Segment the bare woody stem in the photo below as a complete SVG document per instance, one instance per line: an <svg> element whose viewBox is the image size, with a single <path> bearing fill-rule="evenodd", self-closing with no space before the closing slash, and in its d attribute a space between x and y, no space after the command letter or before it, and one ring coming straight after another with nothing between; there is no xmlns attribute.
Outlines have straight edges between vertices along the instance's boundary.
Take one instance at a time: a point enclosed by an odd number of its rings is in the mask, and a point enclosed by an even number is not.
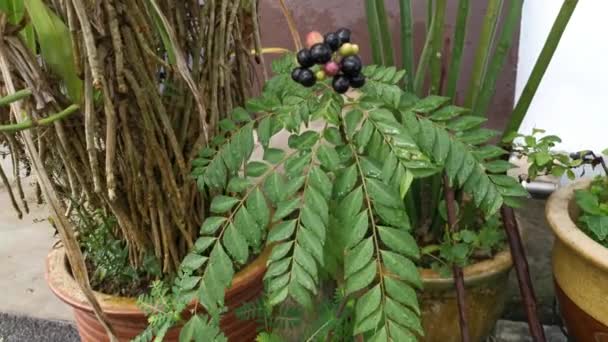
<svg viewBox="0 0 608 342"><path fill-rule="evenodd" d="M464 276L461 268L455 264L453 266L453 273L456 286L458 308L461 337L462 342L469 342L470 338L468 324L466 317L465 289L464 284ZM443 180L445 200L446 202L449 230L452 232L457 232L458 228L455 204L455 197L454 190L450 187L447 175L444 175Z"/></svg>

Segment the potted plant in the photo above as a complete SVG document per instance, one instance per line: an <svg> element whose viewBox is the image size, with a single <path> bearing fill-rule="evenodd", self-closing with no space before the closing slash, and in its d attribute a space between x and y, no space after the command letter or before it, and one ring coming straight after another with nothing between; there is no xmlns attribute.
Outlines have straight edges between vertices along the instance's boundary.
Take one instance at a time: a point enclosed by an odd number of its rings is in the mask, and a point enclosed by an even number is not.
<svg viewBox="0 0 608 342"><path fill-rule="evenodd" d="M257 312L273 311L287 301L312 310L322 277L335 280L342 300L335 313L339 317L352 319L351 329L343 336L359 336L373 340L412 340L427 335L434 341L433 327L423 326L425 296L437 293L445 298L454 297L451 276L443 276L447 265L473 266L464 268L467 285L501 293L512 263L496 214L503 203L514 204L517 197L527 194L516 180L503 174L512 165L501 160L506 151L487 142L498 133L479 127L486 119L470 115L467 109L449 104L448 97L432 96L421 98L402 89L399 85L406 73L393 67L370 66L363 69L347 28L323 36L315 32L307 37L309 48L272 63L276 75L266 83L261 96L247 101L245 108L237 108L225 123L226 139L216 146L201 150L193 172L199 184L209 186L210 216L203 222L198 240L183 264L171 290L145 300L151 308L156 303L173 303L152 314L150 330L140 337L144 340L166 329L165 323L185 322L182 339L208 341L224 338L216 325L227 306L223 292L233 281L233 274L264 246L272 247L265 276L265 304L249 306ZM469 321L476 340L494 326L489 318ZM471 305L499 312L501 295L477 302L469 298ZM456 213L462 231L451 231L448 216ZM200 306L174 321L194 297ZM455 193L458 210L441 199L446 193ZM253 153L256 141L263 151ZM456 311L455 299L446 305ZM449 333L456 336L457 325Z"/></svg>
<svg viewBox="0 0 608 342"><path fill-rule="evenodd" d="M103 341L107 332L111 340L133 338L148 325L143 312L136 304L138 295L146 292L150 283L158 279L172 279L194 242L209 203L190 174L198 149L218 142L224 134L223 120L232 109L242 104L252 91L251 49L261 59L256 1L244 1L228 6L228 2L140 1L103 1L92 7L87 1L0 1L0 142L10 146L14 164L25 159L37 176L40 192L52 210L52 222L59 234L63 246L50 252L47 262L47 279L52 290L75 309L76 321L83 340ZM242 273L242 280L227 297L228 301L240 302L254 298L260 291L264 262L251 260L251 267ZM255 324L239 324L240 333L255 332ZM14 206L26 212L27 204L15 195ZM231 331L236 323L228 321L225 326Z"/></svg>
<svg viewBox="0 0 608 342"><path fill-rule="evenodd" d="M524 1L503 2L496 0L486 2L486 12L478 36L467 87L461 87L459 81L463 76L463 58L470 30L471 7L468 0L458 1L453 36L448 38L445 34L447 0L428 2L426 26L423 49L415 65L414 50L414 20L411 0L399 1L399 46L395 45L391 33L385 1L364 1L374 64L396 65L400 59L400 66L409 71L403 85L406 90L420 97L431 95L443 95L451 98L454 104L469 108L474 116L485 117L493 110L491 105L499 77L505 66L509 50L517 43L515 39ZM453 292L442 298L441 291L436 292L439 299L449 307L449 318L439 315L428 315L423 318L423 324L439 332L445 326L448 333L428 340L459 341L462 337L454 332L460 326L462 334L469 330L469 336L462 336L463 340L467 339L476 340L488 333L502 309L501 298L506 283L501 281L490 292L498 296L487 302L484 309L463 309L458 316ZM577 0L565 0L535 64L531 74L502 134L503 147L508 153L512 153L511 136L518 131L538 87L557 47L561 37L577 4ZM533 340L543 340L543 329L537 317L535 299L522 242L516 227L514 213L507 204L501 212L502 218L513 223L504 225L517 267L517 275ZM455 236L457 244L466 241L479 251L481 241L496 241L495 248L505 241L495 224L491 235L468 236L459 234ZM469 256L470 249L459 247L450 254L446 248L441 255L448 264L455 262L462 265L463 256ZM477 298L472 275L467 282L467 271L465 267L464 281L467 295ZM437 179L428 184L423 181L414 180L414 188L441 188L441 179ZM443 285L454 288L460 281L457 269L452 280L446 277L441 281ZM539 156L538 163L532 159L531 176L543 167L544 150ZM463 320L467 310L470 315L475 311L489 318L481 323L474 316ZM505 171L510 167L505 161L494 164ZM566 172L566 165L560 165L555 172ZM397 50L401 52L401 59L395 58ZM428 307L436 308L436 304L431 301ZM475 328L467 327L467 322L474 324ZM440 208L431 206L431 213ZM501 269L510 269L506 262ZM426 302L422 296L422 307ZM435 194L432 202L437 203ZM485 274L493 273L486 269ZM543 143L550 144L548 139ZM436 274L435 278L443 278Z"/></svg>
<svg viewBox="0 0 608 342"><path fill-rule="evenodd" d="M592 165L601 165L605 175L580 180L560 189L551 195L546 206L546 216L556 238L553 250L552 264L556 290L560 311L569 335L578 341L604 341L608 335L608 312L603 304L608 286L608 205L608 170L602 156L598 157L591 153L587 152L580 155Z"/></svg>

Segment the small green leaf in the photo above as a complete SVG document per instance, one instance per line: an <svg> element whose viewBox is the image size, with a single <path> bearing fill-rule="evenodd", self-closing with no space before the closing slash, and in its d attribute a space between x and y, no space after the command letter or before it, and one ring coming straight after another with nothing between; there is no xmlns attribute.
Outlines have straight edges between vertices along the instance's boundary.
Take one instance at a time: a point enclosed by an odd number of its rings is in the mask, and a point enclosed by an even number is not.
<svg viewBox="0 0 608 342"><path fill-rule="evenodd" d="M356 134L355 138L356 142L356 145L360 148L364 148L369 142L371 138L372 134L374 130L372 125L369 120L365 120L365 121L360 129Z"/></svg>
<svg viewBox="0 0 608 342"><path fill-rule="evenodd" d="M431 112L437 109L450 101L450 98L440 96L432 95L418 101L411 109L413 112L426 114Z"/></svg>
<svg viewBox="0 0 608 342"><path fill-rule="evenodd" d="M387 316L392 320L398 323L402 326L406 327L414 331L420 335L424 335L423 329L420 324L420 320L416 314L398 302L393 300L390 298L386 298L384 308Z"/></svg>
<svg viewBox="0 0 608 342"><path fill-rule="evenodd" d="M575 197L577 205L582 209L585 213L593 215L603 215L599 207L599 201L598 197L587 190L575 190Z"/></svg>
<svg viewBox="0 0 608 342"><path fill-rule="evenodd" d="M398 193L396 191L385 184L375 179L367 178L366 181L367 189L372 200L373 201L384 206L394 208L402 208L402 203Z"/></svg>
<svg viewBox="0 0 608 342"><path fill-rule="evenodd" d="M293 246L293 241L288 242L280 243L272 247L272 251L270 256L268 260L268 264L273 262L284 258L289 252Z"/></svg>
<svg viewBox="0 0 608 342"><path fill-rule="evenodd" d="M289 215L299 207L301 200L300 198L293 198L295 199L286 200L284 201L279 203L276 210L273 218L273 222L276 222L280 220Z"/></svg>
<svg viewBox="0 0 608 342"><path fill-rule="evenodd" d="M355 325L358 325L365 319L377 310L380 306L382 296L382 292L379 284L368 291L356 301L356 305L355 312L356 321Z"/></svg>
<svg viewBox="0 0 608 342"><path fill-rule="evenodd" d="M204 253L212 244L216 242L217 239L214 237L209 237L204 236L200 237L196 240L194 248L194 252L199 253Z"/></svg>
<svg viewBox="0 0 608 342"><path fill-rule="evenodd" d="M186 268L192 270L196 270L200 268L207 260L207 257L194 253L188 253L182 262L180 267L182 268Z"/></svg>
<svg viewBox="0 0 608 342"><path fill-rule="evenodd" d="M266 148L264 151L264 155L263 159L268 162L272 164L276 164L280 162L284 157L285 154L283 150L274 148Z"/></svg>
<svg viewBox="0 0 608 342"><path fill-rule="evenodd" d="M347 252L345 256L344 267L344 277L348 279L352 275L361 269L371 260L374 250L373 238L371 237L364 240L351 250Z"/></svg>
<svg viewBox="0 0 608 342"><path fill-rule="evenodd" d="M470 111L468 109L451 105L448 105L434 112L429 118L435 121L446 121L461 115Z"/></svg>
<svg viewBox="0 0 608 342"><path fill-rule="evenodd" d="M410 260L396 253L391 252L382 250L384 251L381 251L382 261L387 270L404 281L418 288L422 289L422 283L416 267L414 263Z"/></svg>
<svg viewBox="0 0 608 342"><path fill-rule="evenodd" d="M327 175L319 167L315 166L310 169L309 175L309 184L322 194L327 201L330 197L332 192L333 184Z"/></svg>
<svg viewBox="0 0 608 342"><path fill-rule="evenodd" d="M226 217L212 216L206 219L203 223L200 233L204 235L210 235L214 234L217 230L226 220Z"/></svg>
<svg viewBox="0 0 608 342"><path fill-rule="evenodd" d="M288 142L288 147L299 150L307 150L312 148L316 144L319 139L319 133L312 131L307 131L299 135L295 134L289 137Z"/></svg>
<svg viewBox="0 0 608 342"><path fill-rule="evenodd" d="M590 231L595 235L595 239L601 242L605 240L608 236L608 216L593 216L589 215L587 216L583 216L579 219L586 224Z"/></svg>
<svg viewBox="0 0 608 342"><path fill-rule="evenodd" d="M268 164L262 162L256 161L252 161L247 164L246 169L246 175L250 177L258 177L263 175L268 169Z"/></svg>
<svg viewBox="0 0 608 342"><path fill-rule="evenodd" d="M378 230L380 234L380 238L385 245L394 251L398 252L408 257L416 259L420 258L420 252L416 240L406 231L398 229L387 227L382 226L378 226Z"/></svg>
<svg viewBox="0 0 608 342"><path fill-rule="evenodd" d="M318 148L317 156L323 167L324 167L328 170L333 171L339 167L340 163L340 159L335 149L332 148L326 145L323 145Z"/></svg>
<svg viewBox="0 0 608 342"><path fill-rule="evenodd" d="M248 259L249 255L249 249L246 240L236 227L232 224L230 224L224 233L222 241L225 248L235 261L242 265L246 263Z"/></svg>
<svg viewBox="0 0 608 342"><path fill-rule="evenodd" d="M384 283L386 292L389 296L412 309L418 314L420 314L420 310L417 297L416 291L412 287L401 281L385 276L384 279Z"/></svg>
<svg viewBox="0 0 608 342"><path fill-rule="evenodd" d="M459 132L460 131L464 131L478 126L488 120L484 117L476 116L464 116L449 123L447 127L451 130Z"/></svg>
<svg viewBox="0 0 608 342"><path fill-rule="evenodd" d="M324 257L323 246L323 241L321 241L317 234L310 229L300 226L297 236L297 243L303 247L306 251L310 252L313 257L317 260L319 264L323 264Z"/></svg>
<svg viewBox="0 0 608 342"><path fill-rule="evenodd" d="M534 162L539 166L544 166L553 160L553 158L549 152L543 151L541 151L535 154L534 155Z"/></svg>
<svg viewBox="0 0 608 342"><path fill-rule="evenodd" d="M239 199L229 196L219 195L214 197L210 206L210 211L214 213L223 213L227 212L231 210L235 204L239 202Z"/></svg>
<svg viewBox="0 0 608 342"><path fill-rule="evenodd" d="M285 194L284 190L285 188L285 183L280 173L272 173L266 180L264 183L264 190L268 198L272 203L276 204L283 200Z"/></svg>
<svg viewBox="0 0 608 342"><path fill-rule="evenodd" d="M285 240L291 237L294 233L296 224L296 220L285 221L280 223L271 229L268 235L268 243L280 241Z"/></svg>
<svg viewBox="0 0 608 342"><path fill-rule="evenodd" d="M362 289L368 286L373 281L376 276L377 272L377 266L375 261L371 260L368 264L363 267L360 271L354 274L349 278L347 279L345 292L347 296L352 293Z"/></svg>
<svg viewBox="0 0 608 342"><path fill-rule="evenodd" d="M363 112L359 109L355 109L348 112L345 117L345 125L346 133L348 137L352 137L355 131L359 125L361 120L363 116Z"/></svg>
<svg viewBox="0 0 608 342"><path fill-rule="evenodd" d="M511 169L516 167L516 166L507 161L503 160L495 160L484 164L484 166L488 172L493 173L504 173Z"/></svg>
<svg viewBox="0 0 608 342"><path fill-rule="evenodd" d="M244 178L237 177L233 177L229 182L227 186L227 191L230 192L234 192L239 193L247 189L251 184L249 180Z"/></svg>
<svg viewBox="0 0 608 342"><path fill-rule="evenodd" d="M311 254L298 245L295 246L293 257L295 262L302 266L316 281L318 277L318 271L317 264L315 260Z"/></svg>

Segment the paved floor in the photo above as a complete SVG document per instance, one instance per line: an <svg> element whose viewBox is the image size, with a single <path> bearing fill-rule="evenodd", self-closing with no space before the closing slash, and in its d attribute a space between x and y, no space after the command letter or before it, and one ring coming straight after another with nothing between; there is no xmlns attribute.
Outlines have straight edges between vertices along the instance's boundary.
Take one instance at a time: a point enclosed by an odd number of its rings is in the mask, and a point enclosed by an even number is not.
<svg viewBox="0 0 608 342"><path fill-rule="evenodd" d="M14 314L24 314L32 317L59 320L72 320L71 310L54 296L49 289L44 278L44 274L46 255L56 240L53 236L54 230L46 220L48 213L46 208L35 203L33 187L29 186L26 196L30 209L30 214L19 219L12 207L4 186L0 184L0 312ZM25 181L24 185L31 183L31 179Z"/></svg>

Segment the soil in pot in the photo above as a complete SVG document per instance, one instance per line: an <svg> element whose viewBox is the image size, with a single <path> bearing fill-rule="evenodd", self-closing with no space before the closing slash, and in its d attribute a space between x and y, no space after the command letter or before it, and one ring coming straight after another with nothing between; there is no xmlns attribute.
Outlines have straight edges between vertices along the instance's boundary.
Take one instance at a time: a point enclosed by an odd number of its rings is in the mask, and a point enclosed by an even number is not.
<svg viewBox="0 0 608 342"><path fill-rule="evenodd" d="M52 291L63 301L73 307L77 328L83 342L96 342L109 341L102 326L97 320L91 308L68 269L67 259L63 247L51 251L47 258L46 279ZM269 250L266 250L263 254L235 275L232 285L226 292L226 304L229 310L222 319L221 328L230 341L254 341L257 334L257 324L253 321L239 321L234 314L234 309L244 303L255 299L263 292L263 277ZM95 294L115 331L120 341L129 341L143 331L148 325L146 315L136 306L136 298L114 296L96 292ZM175 327L169 331L164 340L169 341L178 341L180 327Z"/></svg>
<svg viewBox="0 0 608 342"><path fill-rule="evenodd" d="M592 180L586 179L572 184L557 191L548 200L546 208L546 217L556 237L552 255L552 265L560 311L569 335L577 341L608 342L608 249L593 240L577 227L576 223L579 211L574 199L574 190L587 188Z"/></svg>
<svg viewBox="0 0 608 342"><path fill-rule="evenodd" d="M492 331L503 311L506 299L509 273L513 265L510 252L507 250L496 254L493 258L477 262L463 269L466 293L465 301L471 341L483 341ZM435 271L430 269L422 269L421 274L425 290L421 293L420 303L422 314L422 322L425 336L419 339L420 341L433 342L460 342L459 314L454 281L451 277L443 277Z"/></svg>

